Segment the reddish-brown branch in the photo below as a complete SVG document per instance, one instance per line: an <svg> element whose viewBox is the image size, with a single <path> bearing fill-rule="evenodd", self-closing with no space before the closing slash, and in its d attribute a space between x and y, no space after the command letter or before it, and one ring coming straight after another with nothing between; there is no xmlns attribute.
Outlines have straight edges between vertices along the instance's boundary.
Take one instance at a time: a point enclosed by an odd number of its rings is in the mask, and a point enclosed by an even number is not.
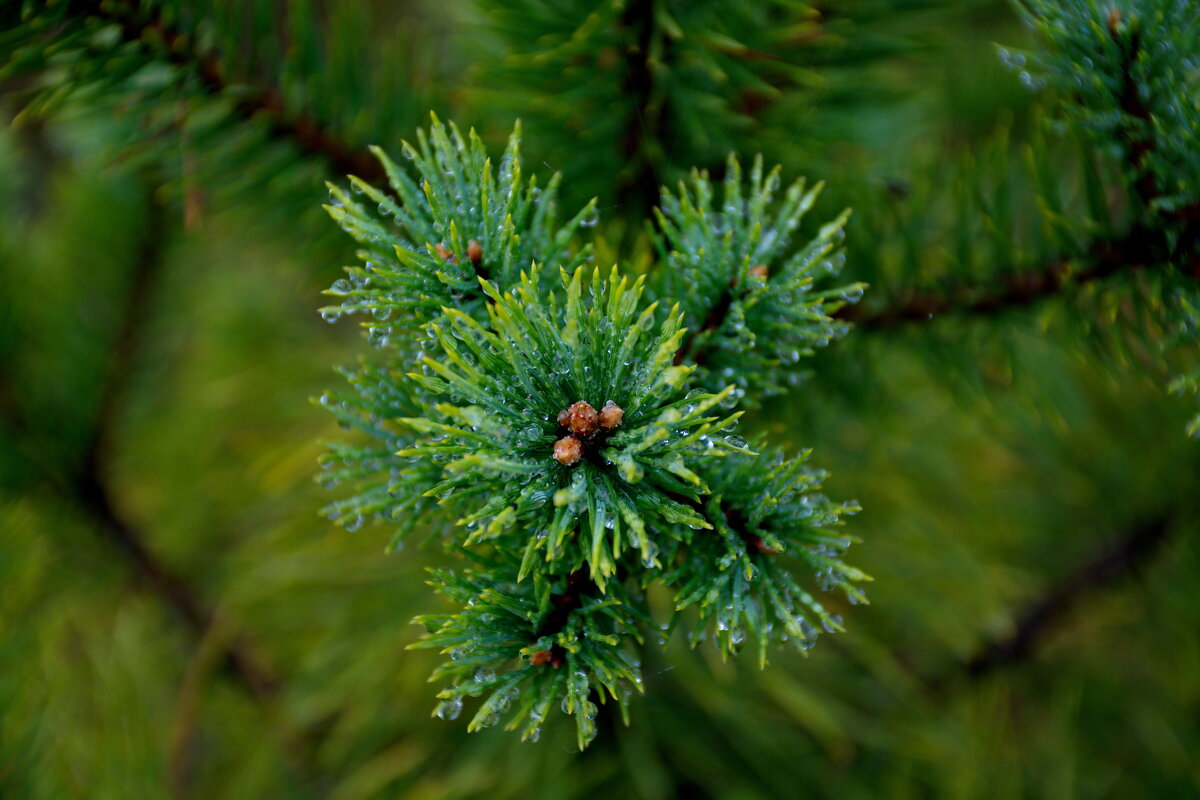
<svg viewBox="0 0 1200 800"><path fill-rule="evenodd" d="M341 138L308 111L288 108L282 94L272 86L250 86L225 73L217 56L201 52L192 36L168 24L155 12L145 12L138 4L94 3L91 13L118 26L125 41L143 46L159 48L164 59L178 67L192 70L201 87L210 95L228 96L237 114L247 120L260 119L265 121L270 137L290 141L303 153L323 157L336 173L356 175L368 181L383 180L385 174L380 164L366 149L355 146ZM238 90L236 97L227 91L236 83Z"/></svg>
<svg viewBox="0 0 1200 800"><path fill-rule="evenodd" d="M106 465L112 449L116 426L137 355L163 262L162 251L167 226L163 207L153 199L153 191L147 186L148 214L142 225L145 233L136 255L120 317L120 321L103 379L91 435L69 490L97 525L99 532L127 558L148 588L163 599L184 624L197 635L203 635L212 623L214 615L185 580L157 558L138 531L122 517L115 505L105 479ZM232 641L226 645L224 665L229 674L259 699L273 699L278 682L242 642Z"/></svg>
<svg viewBox="0 0 1200 800"><path fill-rule="evenodd" d="M834 317L856 324L861 329L884 328L927 320L949 312L986 316L1006 309L1023 307L1060 292L1072 285L1080 285L1106 278L1120 271L1162 262L1174 255L1189 259L1180 268L1188 275L1200 279L1200 258L1194 251L1200 236L1200 204L1193 204L1168 216L1162 223L1177 227L1178 238L1173 248L1161 232L1138 225L1122 240L1096 243L1088 253L1078 257L1057 259L1039 270L1015 275L996 285L981 287L962 285L939 292L913 293L880 309L858 306L845 306ZM1155 149L1151 113L1138 91L1133 72L1140 46L1140 33L1134 30L1125 44L1120 39L1121 14L1114 10L1109 19L1109 30L1117 45L1124 50L1123 79L1118 100L1126 119L1121 131L1127 153L1128 166L1134 170L1133 195L1146 207L1160 193L1149 163Z"/></svg>
<svg viewBox="0 0 1200 800"><path fill-rule="evenodd" d="M1153 557L1164 546L1171 528L1171 519L1164 515L1137 526L1126 535L1105 547L1090 559L1049 586L1019 617L1012 631L1004 637L984 642L976 652L963 666L963 670L970 679L981 678L1001 668L1022 660L1032 654L1037 646L1069 613L1086 596L1102 590L1135 571Z"/></svg>
<svg viewBox="0 0 1200 800"><path fill-rule="evenodd" d="M983 285L962 284L938 291L912 293L880 308L856 305L842 307L833 317L851 323L863 330L894 327L915 322L924 322L948 313L984 316L1030 305L1042 299L1059 294L1071 285L1082 285L1108 277L1125 268L1135 269L1141 266L1149 253L1152 236L1145 232L1136 232L1123 241L1101 243L1083 257L1056 259L1040 269L1012 275L997 282Z"/></svg>
<svg viewBox="0 0 1200 800"><path fill-rule="evenodd" d="M673 361L674 365L679 365L690 358L694 364L703 365L708 354L703 350L693 351L696 346L696 342L700 335L715 331L723 325L733 304L735 287L732 285L724 291L711 309L705 321L698 330L687 335L677 351Z"/></svg>
<svg viewBox="0 0 1200 800"><path fill-rule="evenodd" d="M1090 251L1080 256L1053 260L1040 269L1012 275L997 282L982 285L962 284L938 291L914 292L882 307L844 306L833 317L853 324L860 330L873 330L929 321L945 314L988 316L1028 306L1076 287L1105 279L1123 271L1134 271L1169 260L1172 254L1161 232L1136 227L1128 236L1119 240L1097 243ZM1200 280L1200 255L1193 254L1178 267L1186 275ZM1180 213L1179 221L1187 226L1194 210L1189 208Z"/></svg>
<svg viewBox="0 0 1200 800"><path fill-rule="evenodd" d="M587 598L598 592L598 588L583 569L572 572L568 575L564 592L551 598L552 608L543 620L537 632L537 637L555 636L565 628L572 614L579 609ZM537 652L531 661L535 667L549 665L558 669L566 658L563 650L556 642L550 650Z"/></svg>
<svg viewBox="0 0 1200 800"><path fill-rule="evenodd" d="M152 551L143 532L123 517L105 478L114 443L117 425L153 303L153 294L163 267L163 250L168 229L164 207L154 199L153 188L157 181L147 180L148 213L143 223L144 236L138 249L120 316L120 321L104 374L92 432L78 467L69 481L60 485L61 490L89 516L99 534L124 556L145 588L160 598L194 636L203 639L214 625L216 614L182 575L174 571ZM241 636L221 642L218 658L222 671L248 692L268 712L277 705L281 681L257 656L254 648ZM317 742L313 731L284 726L280 730L281 741L287 749L295 772L311 788L321 784L312 766Z"/></svg>
<svg viewBox="0 0 1200 800"><path fill-rule="evenodd" d="M626 209L648 210L657 203L660 183L654 161L656 157L647 143L662 139L662 129L665 113L661 100L655 98L655 78L650 56L656 31L655 4L652 0L631 0L621 16L620 25L623 34L631 39L625 46L626 78L624 84L625 95L632 100L633 111L626 123L620 148L622 158L633 165L633 172L621 177L617 192L618 203Z"/></svg>

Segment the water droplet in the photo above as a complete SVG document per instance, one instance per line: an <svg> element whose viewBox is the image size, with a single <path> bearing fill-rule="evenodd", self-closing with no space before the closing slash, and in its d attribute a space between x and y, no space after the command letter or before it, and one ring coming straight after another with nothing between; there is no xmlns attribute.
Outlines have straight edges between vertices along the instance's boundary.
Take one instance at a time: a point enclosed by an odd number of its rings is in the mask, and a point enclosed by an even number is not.
<svg viewBox="0 0 1200 800"><path fill-rule="evenodd" d="M444 720L454 720L460 715L463 703L462 696L457 696L440 704L436 713L438 717Z"/></svg>
<svg viewBox="0 0 1200 800"><path fill-rule="evenodd" d="M596 737L597 733L597 729L593 721L585 719L580 723L580 729L584 746L590 744Z"/></svg>
<svg viewBox="0 0 1200 800"><path fill-rule="evenodd" d="M474 680L479 683L488 683L495 679L495 674L493 670L485 668L480 668L475 672Z"/></svg>
<svg viewBox="0 0 1200 800"><path fill-rule="evenodd" d="M498 695L494 706L497 713L501 713L507 710L518 695L518 690L513 687Z"/></svg>
<svg viewBox="0 0 1200 800"><path fill-rule="evenodd" d="M652 568L657 564L658 547L653 541L647 541L642 550L642 563L648 569Z"/></svg>
<svg viewBox="0 0 1200 800"><path fill-rule="evenodd" d="M732 607L728 605L725 609L718 613L716 620L716 628L720 631L727 631L731 627L732 617Z"/></svg>

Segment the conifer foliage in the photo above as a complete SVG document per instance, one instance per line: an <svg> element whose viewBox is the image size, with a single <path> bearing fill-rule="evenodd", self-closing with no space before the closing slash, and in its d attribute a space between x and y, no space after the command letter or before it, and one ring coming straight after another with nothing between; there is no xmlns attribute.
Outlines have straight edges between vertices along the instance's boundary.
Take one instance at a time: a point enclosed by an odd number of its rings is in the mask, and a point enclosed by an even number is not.
<svg viewBox="0 0 1200 800"><path fill-rule="evenodd" d="M862 286L817 290L817 280L838 271L844 213L799 245L797 226L820 192L793 183L775 209L779 175L756 159L747 184L731 156L719 211L707 176L699 172L674 195L664 192L658 268L638 276L587 265L594 248L577 236L597 223L595 200L557 227L556 175L542 188L523 172L516 129L497 169L473 131L466 136L434 117L429 133L402 147L411 172L380 153L394 197L353 176L351 193L332 186L329 213L361 246L360 261L328 291L342 301L321 311L328 321L357 313L381 353L378 365L347 372L356 395L321 400L376 441L367 449L336 443L327 459L328 483L348 482L352 493L328 507L330 517L356 528L367 514L399 523L395 545L411 530L415 511L465 560L463 568L436 569L431 583L457 607L453 613L419 617L428 634L419 644L450 656L433 677L446 682L435 713L457 717L466 696L485 696L469 725L473 730L502 722L532 740L553 708L575 717L581 749L595 736L597 704L626 705L641 685L638 651L651 627L685 625L696 644L708 634L723 653L735 653L754 636L764 665L770 643L811 647L819 631L842 628L815 595L835 588L859 603L864 574L841 561L850 540L836 531L855 504L835 504L817 492L822 476L798 458L752 446L735 433L739 419L762 389L782 390L781 369L845 330L829 316ZM653 620L645 593L655 583L675 593L674 616Z"/></svg>
<svg viewBox="0 0 1200 800"><path fill-rule="evenodd" d="M876 0L867 3L749 0L4 0L0 15L0 199L0 719L0 797L68 797L732 797L958 797L978 784L1000 796L1195 796L1197 607L1198 458L1200 367L1200 0ZM771 670L730 681L730 657ZM338 424L315 469L307 447ZM548 742L565 729L586 758Z"/></svg>

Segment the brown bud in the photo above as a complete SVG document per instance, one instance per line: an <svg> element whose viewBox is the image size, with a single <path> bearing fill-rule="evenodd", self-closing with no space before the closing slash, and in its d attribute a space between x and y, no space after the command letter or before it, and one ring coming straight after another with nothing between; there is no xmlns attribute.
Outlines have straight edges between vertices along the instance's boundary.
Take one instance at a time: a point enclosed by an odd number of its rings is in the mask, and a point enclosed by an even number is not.
<svg viewBox="0 0 1200 800"><path fill-rule="evenodd" d="M531 665L540 667L550 663L552 655L550 650L537 651L531 656L530 661Z"/></svg>
<svg viewBox="0 0 1200 800"><path fill-rule="evenodd" d="M583 450L582 444L578 438L568 435L554 442L553 455L555 459L565 466L573 466L579 462L582 456Z"/></svg>
<svg viewBox="0 0 1200 800"><path fill-rule="evenodd" d="M1122 17L1120 10L1114 6L1110 11L1108 18L1108 26L1111 34L1115 37L1118 33L1118 27L1121 21Z"/></svg>
<svg viewBox="0 0 1200 800"><path fill-rule="evenodd" d="M440 243L435 245L434 249L437 255L445 261L453 261L457 264L457 259L452 251L447 248L444 243Z"/></svg>
<svg viewBox="0 0 1200 800"><path fill-rule="evenodd" d="M761 280L766 280L768 276L768 267L764 264L758 264L753 266L748 270L748 274L752 277Z"/></svg>
<svg viewBox="0 0 1200 800"><path fill-rule="evenodd" d="M761 537L752 534L748 538L748 543L756 552L767 555L775 555L779 553L779 550L769 547Z"/></svg>
<svg viewBox="0 0 1200 800"><path fill-rule="evenodd" d="M588 402L580 400L561 412L558 419L560 423L578 437L589 437L596 431L598 423L598 413Z"/></svg>
<svg viewBox="0 0 1200 800"><path fill-rule="evenodd" d="M468 259L474 266L478 266L482 260L483 256L483 251L481 246L477 241L472 239L468 243L466 251Z"/></svg>
<svg viewBox="0 0 1200 800"><path fill-rule="evenodd" d="M623 418L623 409L610 399L598 413L599 426L606 430L611 430L621 425Z"/></svg>

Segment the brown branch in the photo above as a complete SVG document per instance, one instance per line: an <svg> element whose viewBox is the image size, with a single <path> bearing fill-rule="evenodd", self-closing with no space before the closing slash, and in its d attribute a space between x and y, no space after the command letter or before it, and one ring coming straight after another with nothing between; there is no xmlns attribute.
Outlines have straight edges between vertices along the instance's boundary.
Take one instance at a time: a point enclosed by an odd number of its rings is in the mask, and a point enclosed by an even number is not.
<svg viewBox="0 0 1200 800"><path fill-rule="evenodd" d="M983 643L972 657L961 666L962 674L973 681L982 678L999 669L1024 660L1034 653L1035 649L1084 597L1108 588L1152 559L1163 547L1171 530L1171 516L1162 515L1137 526L1123 537L1107 545L1091 558L1049 586L1018 618L1014 628L1009 634Z"/></svg>
<svg viewBox="0 0 1200 800"><path fill-rule="evenodd" d="M625 161L636 165L633 175L621 177L617 190L617 201L625 209L649 209L657 203L660 183L652 154L647 151L647 139L662 139L663 106L654 98L655 80L650 54L656 30L655 5L654 0L631 0L620 18L620 26L624 33L634 37L634 41L625 46L623 55L626 63L626 78L623 92L633 101L634 111L627 123L622 141L620 154Z"/></svg>
<svg viewBox="0 0 1200 800"><path fill-rule="evenodd" d="M986 316L1031 305L1039 300L1059 294L1071 285L1081 285L1109 277L1125 268L1136 269L1143 265L1151 251L1161 251L1161 246L1150 247L1158 237L1139 228L1124 240L1100 243L1082 257L1054 259L1041 269L1010 275L997 282L983 285L959 284L940 291L913 292L879 308L857 305L842 306L833 316L864 330L895 327L917 322L925 322L948 313Z"/></svg>
<svg viewBox="0 0 1200 800"><path fill-rule="evenodd" d="M1178 239L1173 244L1160 232L1139 223L1121 240L1097 243L1081 257L1056 259L1037 271L1014 275L996 285L978 287L962 284L940 292L912 293L876 310L861 306L845 306L833 316L864 329L886 328L928 320L949 312L988 315L1008 309L1024 307L1074 286L1103 279L1125 269L1135 270L1167 259L1174 255L1187 255L1190 260L1181 267L1184 273L1200 280L1200 257L1193 251L1200 238L1200 202L1165 216L1162 223L1180 227ZM1146 208L1160 193L1149 164L1155 150L1152 113L1140 96L1132 71L1140 48L1140 32L1133 29L1126 44L1121 38L1121 15L1115 9L1109 19L1109 30L1115 44L1123 50L1123 77L1118 103L1126 119L1121 129L1128 160L1136 175L1131 192Z"/></svg>
<svg viewBox="0 0 1200 800"><path fill-rule="evenodd" d="M121 515L105 477L122 406L153 303L153 294L162 271L164 246L168 228L163 205L154 198L153 188L158 182L145 180L149 204L143 226L145 233L137 253L114 342L104 375L91 436L76 472L62 490L90 516L99 533L129 561L141 582L167 605L195 637L202 640L214 626L216 615L189 583L154 554L146 542L146 536ZM220 668L271 714L279 699L281 681L255 654L253 648L242 638L232 637L216 646ZM280 735L296 774L309 788L320 789L321 783L313 768L317 737L313 730L294 728L281 722Z"/></svg>
<svg viewBox="0 0 1200 800"><path fill-rule="evenodd" d="M700 336L717 330L723 325L734 301L735 281L724 291L710 310L705 322L694 332L689 332L678 349L673 360L674 365L680 365L690 358L693 363L699 366L703 365L707 358L707 352L702 349L693 351Z"/></svg>
<svg viewBox="0 0 1200 800"><path fill-rule="evenodd" d="M225 96L235 84L238 89L236 97L230 97L235 112L244 119L263 119L272 138L291 141L302 153L324 157L336 173L356 175L366 181L378 181L386 177L383 168L367 150L345 141L308 111L288 109L283 95L274 87L249 85L225 73L217 56L202 52L192 36L168 24L157 11L148 12L135 2L128 4L98 2L91 4L90 13L117 26L124 41L146 48L157 47L166 61L176 66L193 71L201 87L212 96Z"/></svg>
<svg viewBox="0 0 1200 800"><path fill-rule="evenodd" d="M861 330L889 329L909 324L929 321L946 314L988 316L1028 306L1076 287L1102 280L1124 271L1136 271L1171 258L1172 250L1161 232L1139 227L1121 239L1098 243L1081 256L1054 259L1041 269L1008 276L997 282L980 285L963 283L938 291L910 293L880 307L852 305L843 307L833 314L833 318L851 323ZM1200 280L1200 257L1194 256L1179 268L1189 276ZM1190 211L1181 211L1180 222L1187 222Z"/></svg>
<svg viewBox="0 0 1200 800"><path fill-rule="evenodd" d="M853 324L860 330L889 329L914 323L923 323L947 314L987 316L1025 307L1063 292L1070 288L1101 280L1124 270L1136 270L1167 256L1167 245L1161 233L1137 227L1124 239L1099 243L1082 256L1052 260L1041 269L1010 275L998 281L984 284L962 283L939 290L909 293L881 306L845 305L832 314L832 318ZM729 309L731 297L727 291L719 300L699 331L685 340L676 355L675 364L689 358L695 363L703 363L704 352L691 353L699 334L720 328ZM1200 260L1185 267L1186 273L1200 278Z"/></svg>
<svg viewBox="0 0 1200 800"><path fill-rule="evenodd" d="M1132 72L1140 50L1141 34L1136 28L1131 31L1127 48L1122 47L1120 35L1120 13L1115 9L1109 21L1110 34L1118 48L1124 49L1122 65L1122 83L1119 100L1121 111L1128 117L1121 126L1128 152L1128 160L1137 173L1137 178L1133 185L1134 193L1143 204L1149 204L1159 193L1157 182L1148 164L1154 150L1152 115L1142 99Z"/></svg>
<svg viewBox="0 0 1200 800"><path fill-rule="evenodd" d="M194 634L201 635L211 626L215 614L199 598L187 582L158 559L148 547L143 536L118 513L105 480L106 464L113 447L113 436L153 299L153 294L162 269L162 251L167 228L164 208L147 188L150 201L143 225L146 233L138 249L116 335L102 383L91 436L70 487L74 497L91 516L106 539L127 557L144 583L167 604ZM234 641L227 645L224 660L225 669L252 694L262 700L274 699L279 681L241 643Z"/></svg>

